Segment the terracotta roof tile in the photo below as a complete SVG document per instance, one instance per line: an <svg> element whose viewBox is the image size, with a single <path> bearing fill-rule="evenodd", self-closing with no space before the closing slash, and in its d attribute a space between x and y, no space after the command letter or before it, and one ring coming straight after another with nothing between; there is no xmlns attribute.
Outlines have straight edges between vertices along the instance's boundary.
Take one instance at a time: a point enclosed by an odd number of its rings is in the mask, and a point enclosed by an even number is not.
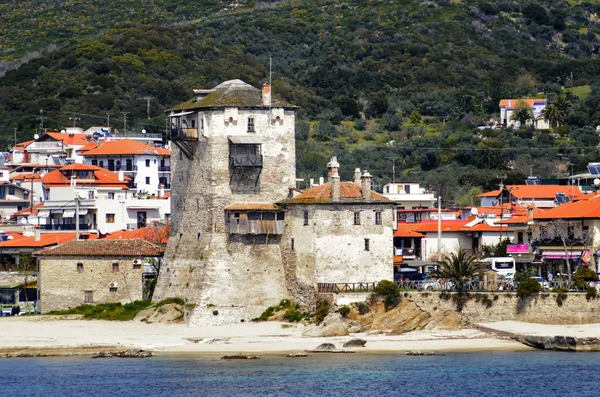
<svg viewBox="0 0 600 397"><path fill-rule="evenodd" d="M75 233L42 233L39 240L35 242L35 236L14 235L13 239L2 242L0 242L0 249L5 248L42 248L62 244L75 239Z"/></svg>
<svg viewBox="0 0 600 397"><path fill-rule="evenodd" d="M76 134L70 134L58 132L48 132L39 139L41 141L45 140L49 137L57 141L63 142L64 145L81 145L81 146L85 145L90 142L85 134L78 133Z"/></svg>
<svg viewBox="0 0 600 397"><path fill-rule="evenodd" d="M88 150L84 153L84 156L96 156L119 155L141 155L148 154L153 155L170 156L171 152L167 149L153 147L131 139L123 139L121 140L114 140L101 143L95 148Z"/></svg>
<svg viewBox="0 0 600 397"><path fill-rule="evenodd" d="M234 211L246 211L250 210L259 211L281 211L282 208L272 203L232 203L224 208L225 210Z"/></svg>
<svg viewBox="0 0 600 397"><path fill-rule="evenodd" d="M119 240L101 239L99 240L74 240L58 246L49 248L36 253L36 255L43 256L130 256L134 257L145 256L161 256L164 252L164 248L150 243L141 239L125 239Z"/></svg>
<svg viewBox="0 0 600 397"><path fill-rule="evenodd" d="M495 190L487 192L477 195L477 197L496 197L500 194L500 190Z"/></svg>
<svg viewBox="0 0 600 397"><path fill-rule="evenodd" d="M41 181L46 185L70 185L71 181L63 173L63 171L93 171L94 179L85 179L77 178L78 184L93 185L98 185L116 187L120 187L124 189L128 189L126 181L121 181L119 179L118 173L111 172L101 167L76 163L74 164L63 167L58 170L53 171L43 176ZM131 178L125 177L126 180Z"/></svg>
<svg viewBox="0 0 600 397"><path fill-rule="evenodd" d="M583 200L565 204L534 215L534 219L542 219L546 220L553 219L567 219L596 218L600 218L600 196L595 196L588 200Z"/></svg>
<svg viewBox="0 0 600 397"><path fill-rule="evenodd" d="M438 228L438 224L437 220L433 220L429 221L424 221L413 223L409 223L399 224L399 228L401 227L407 230L415 231L421 233L437 233ZM458 232L462 227L470 221L467 220L442 220L441 224L442 228L442 233L447 232Z"/></svg>
<svg viewBox="0 0 600 397"><path fill-rule="evenodd" d="M519 199L554 199L558 193L563 193L569 197L577 197L585 195L577 186L549 185L508 185L506 187L515 198Z"/></svg>
<svg viewBox="0 0 600 397"><path fill-rule="evenodd" d="M409 237L416 238L425 237L425 235L417 232L415 231L409 230L402 228L397 228L399 229L394 232L394 237Z"/></svg>
<svg viewBox="0 0 600 397"><path fill-rule="evenodd" d="M331 183L328 182L324 184L304 190L301 194L287 201L289 203L331 203ZM365 202L362 199L362 189L361 185L351 182L340 182L340 202ZM386 202L392 204L393 202L381 194L372 191L370 202Z"/></svg>
<svg viewBox="0 0 600 397"><path fill-rule="evenodd" d="M170 224L158 224L155 226L150 226L133 230L122 230L111 233L104 239L113 240L136 239L141 239L154 244L167 244L170 233Z"/></svg>
<svg viewBox="0 0 600 397"><path fill-rule="evenodd" d="M19 216L27 216L32 215L31 208L32 207L27 207L29 208L23 209L13 214L11 217L15 218ZM44 202L37 204L36 203L33 207L33 215L37 215L39 210L40 209L44 207Z"/></svg>
<svg viewBox="0 0 600 397"><path fill-rule="evenodd" d="M513 109L519 106L519 102L522 102L526 104L530 107L533 107L534 103L537 104L546 104L547 100L542 98L542 99L523 98L525 99L502 99L499 104L500 107L508 107L509 109ZM509 104L509 100L510 102L510 107Z"/></svg>

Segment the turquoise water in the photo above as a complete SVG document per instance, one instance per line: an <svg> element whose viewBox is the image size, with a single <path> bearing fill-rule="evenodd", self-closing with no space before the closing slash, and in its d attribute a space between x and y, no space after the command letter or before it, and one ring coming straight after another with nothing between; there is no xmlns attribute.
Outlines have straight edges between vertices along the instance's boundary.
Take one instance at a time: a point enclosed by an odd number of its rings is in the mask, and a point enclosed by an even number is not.
<svg viewBox="0 0 600 397"><path fill-rule="evenodd" d="M262 356L260 360L238 361L221 361L218 356L201 356L189 355L159 356L148 359L32 358L0 359L0 373L2 377L0 396L291 396L428 396L600 396L597 368L600 363L600 353L566 353L535 351L534 352L456 353L433 357L410 357L399 354L376 354L312 355L307 358L288 358L277 356Z"/></svg>

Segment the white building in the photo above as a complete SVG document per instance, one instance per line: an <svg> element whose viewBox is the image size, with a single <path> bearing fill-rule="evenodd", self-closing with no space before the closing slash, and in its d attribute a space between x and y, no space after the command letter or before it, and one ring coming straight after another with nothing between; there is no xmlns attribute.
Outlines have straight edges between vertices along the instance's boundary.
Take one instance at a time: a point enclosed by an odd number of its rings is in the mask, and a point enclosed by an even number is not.
<svg viewBox="0 0 600 397"><path fill-rule="evenodd" d="M121 171L132 180L129 186L139 192L145 192L150 195L156 195L161 188L169 190L171 182L170 173L170 150L162 148L153 147L131 139L121 139L123 140L91 142L78 151L84 158L84 164L96 166L112 171Z"/></svg>
<svg viewBox="0 0 600 397"><path fill-rule="evenodd" d="M42 182L46 191L46 199L43 207L38 210L37 214L31 215L27 218L28 223L40 225L43 231L76 231L76 213L79 213L79 230L104 234L120 230L141 228L146 226L149 222L167 220L170 216L170 195L160 191L158 195L150 198L135 196L128 186L128 180L120 173L113 173L96 166L77 164L73 164L49 173L42 177Z"/></svg>
<svg viewBox="0 0 600 397"><path fill-rule="evenodd" d="M541 117L541 113L547 104L547 99L502 99L499 105L501 122L504 128L520 127L520 123L516 121L510 120L514 110L520 107L526 106L532 109L535 120L527 122L527 125L532 125L537 129L549 129L549 122L545 120Z"/></svg>
<svg viewBox="0 0 600 397"><path fill-rule="evenodd" d="M434 207L436 200L434 193L424 188L420 187L419 182L410 182L397 182L389 183L383 186L383 195L387 198L397 203L399 209L409 209L430 208Z"/></svg>

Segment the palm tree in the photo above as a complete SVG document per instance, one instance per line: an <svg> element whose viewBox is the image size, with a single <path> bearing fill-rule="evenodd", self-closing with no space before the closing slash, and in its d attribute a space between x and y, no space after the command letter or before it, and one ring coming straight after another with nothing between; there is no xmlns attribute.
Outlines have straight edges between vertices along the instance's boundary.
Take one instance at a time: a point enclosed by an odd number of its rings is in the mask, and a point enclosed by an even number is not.
<svg viewBox="0 0 600 397"><path fill-rule="evenodd" d="M438 277L453 283L458 291L464 291L466 283L472 280L480 272L484 265L477 261L476 257L469 254L465 251L461 250L459 252L446 255L443 261L439 262L438 269L430 273L434 277Z"/></svg>
<svg viewBox="0 0 600 397"><path fill-rule="evenodd" d="M527 122L535 120L535 116L532 109L526 102L522 101L518 101L516 107L509 118L510 121L519 122L521 126L525 126Z"/></svg>
<svg viewBox="0 0 600 397"><path fill-rule="evenodd" d="M560 117L560 113L558 107L553 103L549 103L541 112L539 118L544 120L548 122L550 131L552 131L553 127L557 126L558 121Z"/></svg>

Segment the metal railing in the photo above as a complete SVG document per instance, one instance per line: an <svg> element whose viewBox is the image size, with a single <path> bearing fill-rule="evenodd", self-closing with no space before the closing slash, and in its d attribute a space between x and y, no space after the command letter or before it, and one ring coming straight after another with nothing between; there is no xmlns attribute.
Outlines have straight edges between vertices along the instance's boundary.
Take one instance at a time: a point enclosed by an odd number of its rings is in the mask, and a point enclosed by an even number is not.
<svg viewBox="0 0 600 397"><path fill-rule="evenodd" d="M375 287L378 285L378 282L361 282L357 283L317 283L317 291L320 293L340 293L349 292L353 293L368 292L373 292Z"/></svg>
<svg viewBox="0 0 600 397"><path fill-rule="evenodd" d="M159 166L158 169L159 172L170 172L171 169L170 166Z"/></svg>
<svg viewBox="0 0 600 397"><path fill-rule="evenodd" d="M40 225L40 230L53 231L76 231L76 224L47 224L45 225ZM94 230L97 228L96 224L89 224L87 223L83 224L78 225L80 230Z"/></svg>
<svg viewBox="0 0 600 397"><path fill-rule="evenodd" d="M237 167L262 167L263 159L262 155L246 154L234 154L229 156L230 162L230 166Z"/></svg>
<svg viewBox="0 0 600 397"><path fill-rule="evenodd" d="M172 128L171 131L171 138L174 140L180 139L184 140L189 139L198 139L198 129L196 128Z"/></svg>

